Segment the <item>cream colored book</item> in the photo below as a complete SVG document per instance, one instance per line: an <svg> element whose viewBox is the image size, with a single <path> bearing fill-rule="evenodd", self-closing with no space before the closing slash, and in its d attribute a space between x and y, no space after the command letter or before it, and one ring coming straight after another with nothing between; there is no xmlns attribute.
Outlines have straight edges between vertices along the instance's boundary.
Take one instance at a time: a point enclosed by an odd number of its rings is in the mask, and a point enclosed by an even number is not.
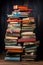
<svg viewBox="0 0 43 65"><path fill-rule="evenodd" d="M21 35L35 35L35 33L31 32L22 32Z"/></svg>
<svg viewBox="0 0 43 65"><path fill-rule="evenodd" d="M5 46L5 48L7 48L12 49L10 48L15 49L21 49L23 47L19 46Z"/></svg>
<svg viewBox="0 0 43 65"><path fill-rule="evenodd" d="M31 22L35 22L35 21L34 17L29 17L27 18L23 18L22 20L26 22L26 21Z"/></svg>
<svg viewBox="0 0 43 65"><path fill-rule="evenodd" d="M11 40L15 39L18 39L18 37L13 37L7 36L4 38L9 39L13 39Z"/></svg>

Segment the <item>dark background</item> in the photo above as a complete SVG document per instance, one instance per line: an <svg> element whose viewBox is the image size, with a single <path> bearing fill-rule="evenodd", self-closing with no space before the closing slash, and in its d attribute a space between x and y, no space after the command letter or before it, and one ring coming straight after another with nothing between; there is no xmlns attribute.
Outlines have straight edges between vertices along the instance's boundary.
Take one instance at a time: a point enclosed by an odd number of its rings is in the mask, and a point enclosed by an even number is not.
<svg viewBox="0 0 43 65"><path fill-rule="evenodd" d="M35 31L37 39L38 40L40 40L40 44L38 48L37 49L37 59L39 59L43 60L43 0L28 0L28 5L29 8L32 8L33 11L31 15L35 17L36 27ZM4 40L7 27L7 22L6 21L7 17L8 16L6 15L11 13L13 9L13 5L24 5L25 1L27 1L27 0L0 0L0 52L3 52L5 48L5 44Z"/></svg>

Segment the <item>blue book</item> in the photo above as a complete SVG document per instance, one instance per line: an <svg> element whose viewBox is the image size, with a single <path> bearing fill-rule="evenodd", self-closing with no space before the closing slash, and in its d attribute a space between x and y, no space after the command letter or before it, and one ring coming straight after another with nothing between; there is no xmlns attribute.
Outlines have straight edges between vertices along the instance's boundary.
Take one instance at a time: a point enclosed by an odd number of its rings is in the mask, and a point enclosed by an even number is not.
<svg viewBox="0 0 43 65"><path fill-rule="evenodd" d="M5 57L5 61L20 61L20 57Z"/></svg>
<svg viewBox="0 0 43 65"><path fill-rule="evenodd" d="M16 18L23 17L21 18L25 17L24 18L29 16L22 16L19 14L14 14L12 15L11 16L9 15L8 17L12 18Z"/></svg>

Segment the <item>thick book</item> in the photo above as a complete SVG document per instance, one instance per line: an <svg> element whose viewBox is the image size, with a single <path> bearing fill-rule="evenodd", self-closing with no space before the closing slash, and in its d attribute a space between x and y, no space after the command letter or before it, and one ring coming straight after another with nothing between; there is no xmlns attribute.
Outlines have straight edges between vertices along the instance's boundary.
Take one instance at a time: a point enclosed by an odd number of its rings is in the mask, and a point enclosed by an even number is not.
<svg viewBox="0 0 43 65"><path fill-rule="evenodd" d="M5 39L5 43L17 43L17 40L15 39Z"/></svg>
<svg viewBox="0 0 43 65"><path fill-rule="evenodd" d="M7 28L6 33L8 32L9 33L15 32L16 33L20 33L20 30L12 30L8 29Z"/></svg>
<svg viewBox="0 0 43 65"><path fill-rule="evenodd" d="M6 48L7 52L14 53L19 53L23 52L23 48L20 46L5 46L5 50Z"/></svg>
<svg viewBox="0 0 43 65"><path fill-rule="evenodd" d="M14 32L16 31L12 32L6 32L5 38L6 36L13 37L19 37L20 36L20 32Z"/></svg>

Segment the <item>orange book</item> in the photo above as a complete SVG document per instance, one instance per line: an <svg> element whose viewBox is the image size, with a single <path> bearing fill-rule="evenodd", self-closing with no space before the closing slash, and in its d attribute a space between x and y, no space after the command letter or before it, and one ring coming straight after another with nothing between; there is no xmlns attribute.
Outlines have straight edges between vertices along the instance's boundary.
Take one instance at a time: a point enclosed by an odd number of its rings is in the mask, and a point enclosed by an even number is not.
<svg viewBox="0 0 43 65"><path fill-rule="evenodd" d="M32 9L28 9L28 7L24 6L15 5L14 4L13 9L19 9L21 11L28 11L32 12Z"/></svg>
<svg viewBox="0 0 43 65"><path fill-rule="evenodd" d="M22 53L23 51L23 49L16 49L12 50L8 49L7 52L14 53Z"/></svg>

